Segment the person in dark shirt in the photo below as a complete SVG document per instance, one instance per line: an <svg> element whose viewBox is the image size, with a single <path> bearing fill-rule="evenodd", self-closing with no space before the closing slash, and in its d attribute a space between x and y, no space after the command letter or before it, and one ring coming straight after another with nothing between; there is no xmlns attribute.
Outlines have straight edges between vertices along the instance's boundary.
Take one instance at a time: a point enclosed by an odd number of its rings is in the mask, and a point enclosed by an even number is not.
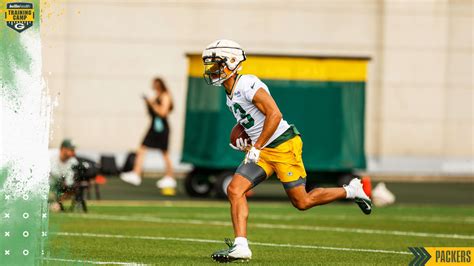
<svg viewBox="0 0 474 266"><path fill-rule="evenodd" d="M141 145L137 151L133 169L134 171L122 173L120 177L123 181L137 186L141 184L142 179L141 178L142 168L145 154L148 148L161 150L165 163L166 170L165 172L165 176L157 182L158 189L176 188L176 182L173 176L173 167L169 155L168 148L170 131L167 117L173 109L173 103L167 87L161 78L155 78L152 83L152 88L156 93L155 97L151 98L144 97L145 101L151 121L150 127Z"/></svg>

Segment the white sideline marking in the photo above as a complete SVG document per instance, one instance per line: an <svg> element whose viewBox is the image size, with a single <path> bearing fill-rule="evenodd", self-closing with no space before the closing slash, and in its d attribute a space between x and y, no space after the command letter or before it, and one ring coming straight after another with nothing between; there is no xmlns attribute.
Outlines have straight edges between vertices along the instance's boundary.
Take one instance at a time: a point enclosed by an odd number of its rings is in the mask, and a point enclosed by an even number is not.
<svg viewBox="0 0 474 266"><path fill-rule="evenodd" d="M207 239L184 238L170 237L148 236L135 236L119 235L101 234L85 233L63 232L59 232L57 233L50 233L53 234L64 236L96 237L99 238L114 238L131 239L154 240L176 241L187 242L214 243L222 243L222 241ZM340 251L359 252L379 253L396 254L410 255L410 252L388 250L368 249L351 248L335 247L319 246L305 245L281 244L268 243L252 242L248 242L252 245L258 246L281 247L311 249L334 250Z"/></svg>
<svg viewBox="0 0 474 266"><path fill-rule="evenodd" d="M94 264L103 265L111 265L109 264L116 265L147 265L145 264L141 264L133 262L110 262L94 261L82 260L66 259L58 258L44 257L46 258L42 258L42 260L57 261L67 262L82 263Z"/></svg>
<svg viewBox="0 0 474 266"><path fill-rule="evenodd" d="M283 225L259 223L251 223L250 227L277 229L299 230L312 231L318 231L341 232L367 234L394 235L399 236L427 237L436 238L461 239L474 239L474 235L447 234L433 233L390 230L365 229L359 228L330 227L326 226L287 225ZM90 219L117 220L122 221L139 221L144 222L167 223L194 224L205 225L231 226L233 223L221 221L213 221L190 219L173 219L142 216L138 217L128 216L106 215L90 214L82 214L78 215L74 214L69 214L66 216Z"/></svg>

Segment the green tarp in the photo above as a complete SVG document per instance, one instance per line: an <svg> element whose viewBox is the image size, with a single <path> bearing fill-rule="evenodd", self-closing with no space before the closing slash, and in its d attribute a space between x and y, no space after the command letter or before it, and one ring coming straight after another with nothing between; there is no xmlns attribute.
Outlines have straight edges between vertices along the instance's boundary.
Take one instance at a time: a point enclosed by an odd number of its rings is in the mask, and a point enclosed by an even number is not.
<svg viewBox="0 0 474 266"><path fill-rule="evenodd" d="M294 124L302 134L303 144L303 159L307 170L339 170L364 169L366 165L364 146L364 123L365 81L331 81L266 79L262 78L269 88L284 117L290 124ZM208 86L202 78L190 75L188 79L188 87L185 132L182 160L200 167L220 169L225 168L236 168L243 158L244 153L235 151L228 146L230 132L236 122L225 103L225 93L223 87Z"/></svg>

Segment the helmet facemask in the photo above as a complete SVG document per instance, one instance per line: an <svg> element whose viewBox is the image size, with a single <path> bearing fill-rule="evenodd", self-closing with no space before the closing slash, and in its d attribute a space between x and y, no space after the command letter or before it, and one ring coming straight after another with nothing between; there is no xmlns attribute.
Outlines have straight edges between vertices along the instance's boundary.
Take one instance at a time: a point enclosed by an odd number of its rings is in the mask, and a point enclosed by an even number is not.
<svg viewBox="0 0 474 266"><path fill-rule="evenodd" d="M214 57L205 57L207 58L203 58L204 64L204 72L203 76L205 80L208 85L221 86L223 82L232 76L232 74L228 75L225 70L227 67L226 62L226 58Z"/></svg>
<svg viewBox="0 0 474 266"><path fill-rule="evenodd" d="M202 57L204 65L204 78L209 85L220 86L227 80L236 74L242 68L241 63L246 60L245 53L238 43L230 40L217 40L206 47L202 54Z"/></svg>

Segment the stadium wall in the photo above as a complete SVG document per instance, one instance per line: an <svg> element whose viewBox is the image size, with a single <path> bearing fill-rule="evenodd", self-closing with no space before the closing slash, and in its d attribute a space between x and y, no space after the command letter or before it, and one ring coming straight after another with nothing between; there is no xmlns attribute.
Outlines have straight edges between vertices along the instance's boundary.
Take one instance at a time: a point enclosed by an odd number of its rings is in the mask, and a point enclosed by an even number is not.
<svg viewBox="0 0 474 266"><path fill-rule="evenodd" d="M454 161L452 169L463 169L472 172L474 117L474 97L472 60L473 56L472 42L473 4L470 0L396 1L356 0L280 1L234 1L190 0L178 1L73 0L61 2L43 2L42 32L44 73L51 94L59 103L55 110L51 146L56 148L64 137L72 137L83 151L122 153L138 146L149 125L147 114L141 98L143 92L150 93L150 79L158 74L167 81L175 101L175 109L170 118L173 133L171 137L171 153L179 159L183 140L187 68L186 53L199 52L214 39L225 38L236 40L251 53L366 56L371 57L367 90L366 137L366 151L375 168L383 169L383 160L394 162L406 160L412 163L418 160Z"/></svg>

